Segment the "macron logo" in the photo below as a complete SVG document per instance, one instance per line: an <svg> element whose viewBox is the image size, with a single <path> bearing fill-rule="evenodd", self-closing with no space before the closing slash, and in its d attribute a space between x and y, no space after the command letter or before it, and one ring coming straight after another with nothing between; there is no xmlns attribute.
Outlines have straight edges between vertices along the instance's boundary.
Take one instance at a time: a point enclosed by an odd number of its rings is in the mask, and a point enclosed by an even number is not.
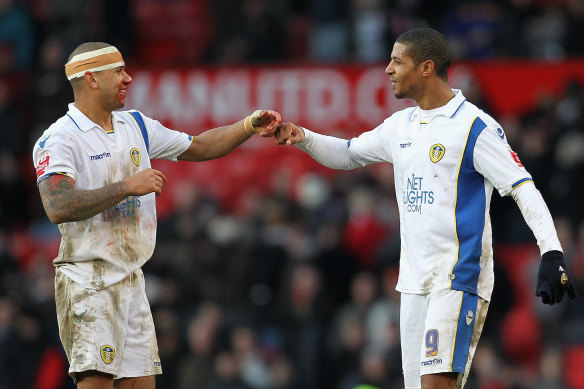
<svg viewBox="0 0 584 389"><path fill-rule="evenodd" d="M90 156L91 160L99 160L105 158L110 158L111 156L112 155L108 152L104 152L104 153L96 155L94 155Z"/></svg>

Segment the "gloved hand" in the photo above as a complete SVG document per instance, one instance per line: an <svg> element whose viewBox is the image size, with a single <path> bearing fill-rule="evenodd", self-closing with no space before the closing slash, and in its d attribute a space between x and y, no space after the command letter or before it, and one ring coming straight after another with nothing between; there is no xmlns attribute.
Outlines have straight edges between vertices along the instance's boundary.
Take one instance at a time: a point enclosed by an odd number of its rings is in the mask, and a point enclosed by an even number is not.
<svg viewBox="0 0 584 389"><path fill-rule="evenodd" d="M543 254L539 269L536 288L536 296L541 297L543 303L553 305L557 302L560 303L566 291L570 299L575 299L577 295L563 258L563 253L559 251L550 251Z"/></svg>

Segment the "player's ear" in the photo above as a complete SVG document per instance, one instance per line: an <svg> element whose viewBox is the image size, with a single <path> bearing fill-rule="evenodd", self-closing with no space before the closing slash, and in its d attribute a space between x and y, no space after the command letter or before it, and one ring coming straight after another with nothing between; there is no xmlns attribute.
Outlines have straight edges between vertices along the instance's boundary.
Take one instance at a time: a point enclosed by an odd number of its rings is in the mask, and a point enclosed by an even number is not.
<svg viewBox="0 0 584 389"><path fill-rule="evenodd" d="M99 87L99 85L95 76L95 73L87 71L84 75L84 83L88 86L93 89L95 89Z"/></svg>
<svg viewBox="0 0 584 389"><path fill-rule="evenodd" d="M423 77L427 77L434 73L435 67L435 63L431 60L426 60L419 65L419 68Z"/></svg>

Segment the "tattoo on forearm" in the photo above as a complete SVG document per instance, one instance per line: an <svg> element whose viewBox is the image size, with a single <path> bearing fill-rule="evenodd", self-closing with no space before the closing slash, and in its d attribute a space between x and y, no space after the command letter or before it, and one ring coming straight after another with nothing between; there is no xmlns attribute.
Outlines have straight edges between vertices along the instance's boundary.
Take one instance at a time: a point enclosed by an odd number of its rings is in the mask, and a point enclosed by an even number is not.
<svg viewBox="0 0 584 389"><path fill-rule="evenodd" d="M92 217L117 203L126 197L127 190L127 186L125 182L117 182L95 190L80 190L74 189L74 182L70 177L62 176L55 176L40 182L39 189L43 204L47 214L52 221L56 221L60 223L83 220Z"/></svg>

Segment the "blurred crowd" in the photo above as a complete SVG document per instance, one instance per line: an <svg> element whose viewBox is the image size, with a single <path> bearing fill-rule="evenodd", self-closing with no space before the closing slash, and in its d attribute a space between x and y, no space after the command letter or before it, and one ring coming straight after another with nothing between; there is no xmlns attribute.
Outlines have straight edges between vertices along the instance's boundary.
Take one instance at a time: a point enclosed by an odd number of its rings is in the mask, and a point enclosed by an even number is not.
<svg viewBox="0 0 584 389"><path fill-rule="evenodd" d="M336 62L348 61L369 62L386 61L389 45L405 30L429 25L442 31L449 38L456 59L515 58L532 58L554 60L583 54L584 43L580 38L584 29L584 4L579 0L449 0L439 2L428 0L181 0L78 0L74 2L63 0L1 0L0 5L0 70L34 68L53 65L46 51L60 50L69 54L75 46L85 41L106 41L118 47L126 56L131 55L152 64L248 63L285 61Z"/></svg>
<svg viewBox="0 0 584 389"><path fill-rule="evenodd" d="M74 387L66 375L67 364L58 339L54 301L52 260L58 248L58 229L45 218L38 194L30 154L34 141L64 110L73 97L62 70L67 56L81 41L106 41L119 47L128 61L153 66L182 66L262 63L385 62L394 38L407 29L429 25L446 33L458 60L517 58L556 61L584 55L584 2L577 0L474 0L470 1L392 0L0 0L0 389ZM174 213L159 221L157 250L144 268L165 373L156 379L159 388L248 389L352 389L362 385L393 389L402 387L399 342L399 296L395 291L399 253L399 226L391 166L375 166L337 174L303 173L291 197L291 182L283 167L276 167L271 191L259 191L251 181L234 209L227 209L203 188L184 183ZM584 359L584 313L578 300L551 307L542 305L533 294L539 256L536 245L513 200L493 195L492 210L496 273L495 291L467 389L584 388L579 362ZM570 82L559 96L544 98L528 112L498 119L551 209L579 295L584 297L584 206L582 202L584 163L584 88L579 82ZM488 101L463 90L469 99L489 111Z"/></svg>

